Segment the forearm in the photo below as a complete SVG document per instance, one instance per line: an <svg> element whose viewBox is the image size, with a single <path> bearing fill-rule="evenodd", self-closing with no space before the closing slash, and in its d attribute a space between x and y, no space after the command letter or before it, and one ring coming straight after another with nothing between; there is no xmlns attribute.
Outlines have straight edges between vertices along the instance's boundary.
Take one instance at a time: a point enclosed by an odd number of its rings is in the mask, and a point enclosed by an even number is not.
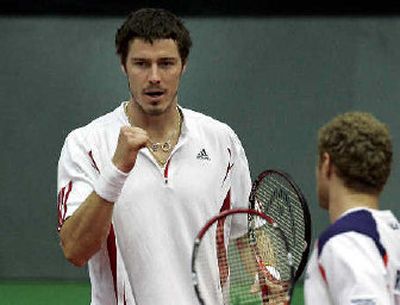
<svg viewBox="0 0 400 305"><path fill-rule="evenodd" d="M108 235L111 223L113 210L113 204L103 199L94 192L92 192L73 215L65 221L60 232L61 244L65 257L73 264L77 266L83 266L101 247Z"/></svg>
<svg viewBox="0 0 400 305"><path fill-rule="evenodd" d="M121 128L117 146L112 160L101 167L101 173L97 178L97 180L93 179L92 184L94 190L73 214L73 215L64 222L60 232L61 244L65 257L72 263L77 266L82 266L99 250L109 234L113 211L113 203L117 201L124 183L135 163L137 156L139 150L146 145L148 138L146 131L138 128L123 126Z"/></svg>

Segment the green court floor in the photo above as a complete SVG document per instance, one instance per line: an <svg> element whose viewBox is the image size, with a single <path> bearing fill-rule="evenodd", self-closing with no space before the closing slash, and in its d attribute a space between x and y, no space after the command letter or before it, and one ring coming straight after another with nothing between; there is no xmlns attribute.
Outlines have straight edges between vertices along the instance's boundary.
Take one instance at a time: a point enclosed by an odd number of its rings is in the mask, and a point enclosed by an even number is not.
<svg viewBox="0 0 400 305"><path fill-rule="evenodd" d="M49 281L0 281L0 304L3 305L89 305L90 301L90 286L88 282L71 282ZM302 284L300 283L296 285L291 305L303 305L303 293Z"/></svg>

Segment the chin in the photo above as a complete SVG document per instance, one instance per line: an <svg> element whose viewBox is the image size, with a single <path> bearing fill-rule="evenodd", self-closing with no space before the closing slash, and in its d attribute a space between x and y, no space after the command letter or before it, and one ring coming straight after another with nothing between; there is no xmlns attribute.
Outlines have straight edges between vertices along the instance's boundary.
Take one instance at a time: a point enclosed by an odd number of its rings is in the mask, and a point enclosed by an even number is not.
<svg viewBox="0 0 400 305"><path fill-rule="evenodd" d="M321 208L325 210L328 210L328 207L326 206L327 205L321 202L319 202L320 209Z"/></svg>
<svg viewBox="0 0 400 305"><path fill-rule="evenodd" d="M161 102L154 102L154 101L147 104L141 106L142 109L145 114L152 116L157 116L162 114L165 112L166 108Z"/></svg>
<svg viewBox="0 0 400 305"><path fill-rule="evenodd" d="M148 115L153 116L158 116L164 113L164 110L163 109L155 108L148 108L150 109L145 109L145 113Z"/></svg>
<svg viewBox="0 0 400 305"><path fill-rule="evenodd" d="M329 208L328 200L326 199L320 198L319 201L319 206L323 209L328 210Z"/></svg>
<svg viewBox="0 0 400 305"><path fill-rule="evenodd" d="M319 205L322 209L326 209L327 210L329 206L328 201L329 203L328 197L329 196L327 196L320 190L319 189L318 196L318 203Z"/></svg>

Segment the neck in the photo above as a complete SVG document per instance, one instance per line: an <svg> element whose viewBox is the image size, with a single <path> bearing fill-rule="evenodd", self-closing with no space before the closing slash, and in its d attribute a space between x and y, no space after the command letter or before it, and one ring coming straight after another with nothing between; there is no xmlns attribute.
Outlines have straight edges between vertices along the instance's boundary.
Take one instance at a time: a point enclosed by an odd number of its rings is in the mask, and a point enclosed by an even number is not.
<svg viewBox="0 0 400 305"><path fill-rule="evenodd" d="M127 115L131 124L142 129L146 130L151 140L156 142L164 140L172 135L176 131L180 128L180 115L177 106L176 99L170 106L162 112L154 114L150 114L145 111L138 103L131 101L128 104L126 108Z"/></svg>
<svg viewBox="0 0 400 305"><path fill-rule="evenodd" d="M362 193L354 191L342 185L336 185L334 190L330 191L329 202L329 214L331 223L335 222L342 214L351 209L356 208L366 208L377 209L379 208L378 195L376 194Z"/></svg>

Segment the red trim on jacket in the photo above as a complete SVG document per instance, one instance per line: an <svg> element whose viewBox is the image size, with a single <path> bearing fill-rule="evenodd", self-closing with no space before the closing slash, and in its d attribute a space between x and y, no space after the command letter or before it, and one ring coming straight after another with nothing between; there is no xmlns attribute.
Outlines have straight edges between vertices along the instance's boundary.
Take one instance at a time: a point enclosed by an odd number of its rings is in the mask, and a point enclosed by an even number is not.
<svg viewBox="0 0 400 305"><path fill-rule="evenodd" d="M109 233L107 240L107 249L110 263L111 273L112 273L114 289L116 300L118 300L117 278L117 255L116 240L114 230L112 225L111 225Z"/></svg>
<svg viewBox="0 0 400 305"><path fill-rule="evenodd" d="M59 191L57 198L58 221L57 227L57 231L59 232L65 220L67 211L67 203L70 193L71 193L73 184L70 180L69 183Z"/></svg>
<svg viewBox="0 0 400 305"><path fill-rule="evenodd" d="M227 262L227 255L225 246L224 235L224 225L225 219L221 219L217 221L216 238L217 252L218 264L220 277L220 281L221 287L225 283L228 277L229 273L226 262ZM227 210L231 208L231 202L230 189L225 198L221 208L220 212Z"/></svg>

